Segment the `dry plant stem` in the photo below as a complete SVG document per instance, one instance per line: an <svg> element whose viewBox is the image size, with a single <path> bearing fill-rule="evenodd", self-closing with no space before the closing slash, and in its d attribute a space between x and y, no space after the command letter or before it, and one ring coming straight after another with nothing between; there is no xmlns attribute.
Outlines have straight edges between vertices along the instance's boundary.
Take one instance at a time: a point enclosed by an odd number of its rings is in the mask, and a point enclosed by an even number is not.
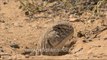
<svg viewBox="0 0 107 60"><path fill-rule="evenodd" d="M100 6L105 3L107 2L107 0L102 0L98 2L97 5L95 5L94 9L91 11L93 11L93 15L100 14Z"/></svg>

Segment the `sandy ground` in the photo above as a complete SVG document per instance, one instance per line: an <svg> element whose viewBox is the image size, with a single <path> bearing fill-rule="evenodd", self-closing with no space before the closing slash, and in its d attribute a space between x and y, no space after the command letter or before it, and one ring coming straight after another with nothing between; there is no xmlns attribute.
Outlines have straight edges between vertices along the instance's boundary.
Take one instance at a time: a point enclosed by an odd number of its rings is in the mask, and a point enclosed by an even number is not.
<svg viewBox="0 0 107 60"><path fill-rule="evenodd" d="M19 10L20 4L18 1L14 0L12 0L8 2L8 0L0 0L0 59L38 59L38 60L42 59L46 60L47 59L56 59L54 60L61 59L79 59L107 59L107 31L106 29L102 31L99 32L96 37L92 37L95 35L90 33L88 33L87 37L82 36L84 37L77 36L78 34L78 32L82 31L84 33L88 31L92 31L97 27L102 27L97 30L99 30L107 27L103 25L107 25L107 17L97 19L92 22L89 20L86 20L85 23L81 22L72 22L77 18L73 18L71 14L69 18L69 21L71 21L72 25L74 28L74 36L77 41L74 48L68 54L61 56L45 56L41 55L42 56L25 55L21 54L24 53L26 49L36 49L39 41L42 37L45 32L46 31L47 31L49 27L57 21L61 21L59 17L51 18L53 19L42 18L36 19L32 22L31 23L29 18L25 16L24 12L20 8ZM82 21L82 18L86 18L87 19L87 17L91 16L90 13L85 12L80 18ZM89 36L89 39L85 39L88 38Z"/></svg>

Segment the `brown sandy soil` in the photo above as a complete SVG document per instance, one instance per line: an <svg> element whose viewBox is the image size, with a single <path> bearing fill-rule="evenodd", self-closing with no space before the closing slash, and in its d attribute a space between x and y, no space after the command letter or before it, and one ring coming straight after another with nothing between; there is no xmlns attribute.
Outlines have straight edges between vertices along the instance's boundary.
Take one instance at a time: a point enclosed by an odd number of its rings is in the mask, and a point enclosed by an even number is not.
<svg viewBox="0 0 107 60"><path fill-rule="evenodd" d="M80 59L107 59L107 29L106 31L107 25L107 16L106 17L102 18L100 18L93 20L93 22L89 20L86 20L85 23L81 22L81 21L85 19L82 18L86 18L86 19L92 15L88 12L85 13L78 19L82 20L79 22L72 22L72 21L76 21L74 20L78 18L71 17L73 16L71 14L68 20L71 21L73 27L74 27L74 37L77 41L74 46L73 50L70 50L69 54L68 54L61 56L46 56L42 55L38 56L32 54L30 55L22 55L24 54L26 49L36 49L37 47L37 45L42 38L42 37L51 25L55 23L57 21L61 21L61 19L59 16L52 18L42 18L34 19L33 23L32 21L31 23L31 19L29 19L19 7L20 7L20 3L16 0L9 0L9 3L8 0L0 0L0 59L39 59L37 60L44 59L42 60L51 59L49 60L54 59L56 60L61 59ZM77 36L79 31L81 31L87 35L82 37L81 38L81 33L80 36ZM99 31L99 32L96 36L95 38L94 35L96 35L91 33L93 33L92 31L96 32ZM37 14L38 16L44 14L40 13L42 14ZM62 18L62 19L66 19L67 18ZM107 12L106 11L106 16L107 14ZM86 32L89 31L88 33ZM100 31L98 30L102 30Z"/></svg>

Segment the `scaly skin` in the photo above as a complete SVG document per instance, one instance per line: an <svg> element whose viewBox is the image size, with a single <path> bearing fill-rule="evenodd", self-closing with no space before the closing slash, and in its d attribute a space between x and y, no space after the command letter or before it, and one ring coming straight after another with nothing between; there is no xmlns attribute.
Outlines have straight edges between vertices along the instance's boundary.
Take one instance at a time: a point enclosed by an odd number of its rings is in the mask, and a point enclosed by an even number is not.
<svg viewBox="0 0 107 60"><path fill-rule="evenodd" d="M48 31L47 32L44 37L44 40L41 44L41 48L44 49L60 49L60 50L64 47L66 42L70 39L71 39L72 35L73 37L74 30L72 26L69 22L61 22L59 23L58 23L55 25ZM43 52L44 55L57 55L60 53L58 52L54 53L56 52Z"/></svg>

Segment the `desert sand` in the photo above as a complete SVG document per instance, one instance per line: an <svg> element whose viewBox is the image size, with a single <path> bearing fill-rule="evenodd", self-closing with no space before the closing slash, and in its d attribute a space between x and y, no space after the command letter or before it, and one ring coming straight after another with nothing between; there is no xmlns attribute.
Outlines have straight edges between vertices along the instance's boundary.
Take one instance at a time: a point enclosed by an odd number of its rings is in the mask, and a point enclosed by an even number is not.
<svg viewBox="0 0 107 60"><path fill-rule="evenodd" d="M32 59L45 60L47 59L52 60L50 59L55 60L62 59L66 60L79 59L107 59L107 24L107 9L105 12L106 17L103 17L91 20L87 18L91 17L89 16L92 16L90 12L84 12L79 18L77 17L73 17L73 15L72 14L68 16L67 13L62 13L64 14L60 16L56 16L51 18L46 18L41 17L39 18L31 19L25 15L25 12L21 9L20 8L20 2L17 0L0 0L0 59ZM70 50L69 53L61 56L47 56L43 55L29 54L32 51L25 51L28 49L34 50L37 49L38 43L40 43L39 41L41 40L43 36L50 26L51 26L57 22L63 20L69 20L72 25L74 29L74 35L73 39L77 40L77 41L74 45L73 49ZM38 13L34 15L37 16L45 16L44 13ZM81 21L76 21L79 20ZM51 15L49 16L51 17ZM82 22L83 21L85 22Z"/></svg>

